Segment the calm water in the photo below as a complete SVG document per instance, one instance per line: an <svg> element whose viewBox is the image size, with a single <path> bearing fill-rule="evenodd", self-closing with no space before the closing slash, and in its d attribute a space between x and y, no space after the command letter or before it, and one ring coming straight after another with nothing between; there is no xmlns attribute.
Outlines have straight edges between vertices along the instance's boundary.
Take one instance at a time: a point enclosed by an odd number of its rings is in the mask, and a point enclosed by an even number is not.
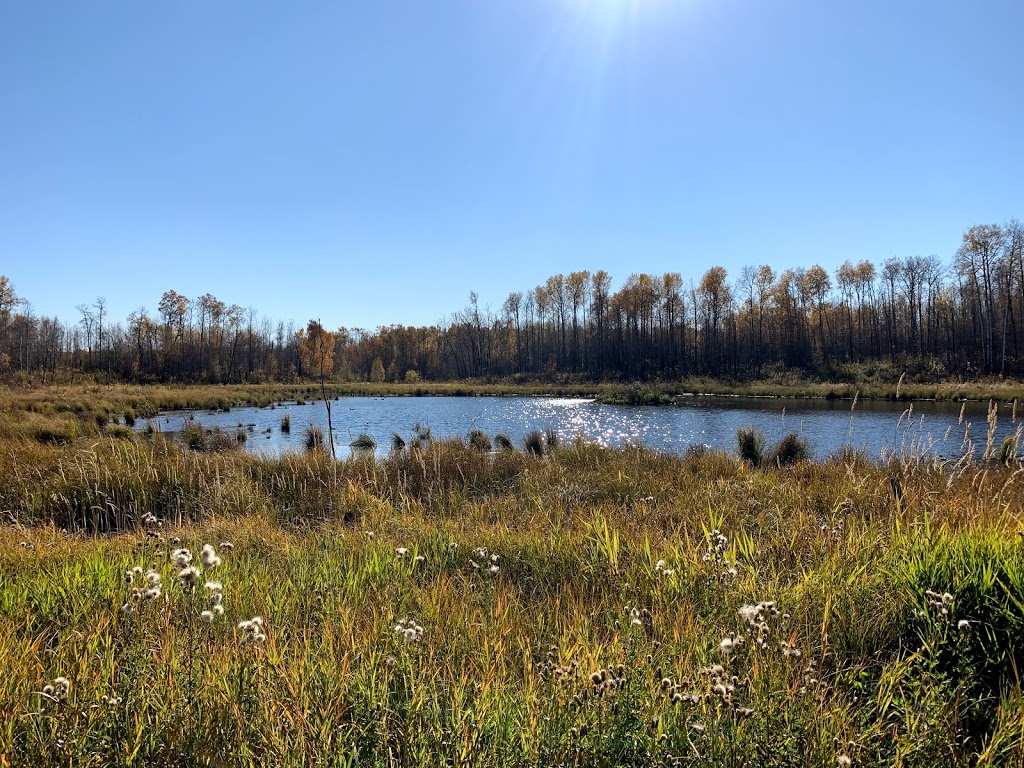
<svg viewBox="0 0 1024 768"><path fill-rule="evenodd" d="M698 443L735 451L737 429L748 425L762 431L768 444L793 431L808 439L814 456L820 459L848 445L864 450L874 459L891 451L959 458L966 451L965 433L980 457L987 438L986 403L967 403L961 423L961 404L916 402L908 415L906 405L881 401L859 402L852 414L850 401L738 398L690 398L673 407L616 406L580 399L520 397L352 397L331 401L335 440L340 456L346 455L349 443L364 431L376 440L380 456L390 449L392 432L398 432L408 441L417 422L430 427L435 438L462 436L475 427L492 436L502 431L518 445L529 430L554 428L564 442L581 435L585 440L607 446L642 445L661 452L679 453ZM269 454L302 449L304 428L311 422L327 429L326 409L322 401L299 405L289 403L263 408L235 408L228 412L169 412L153 421L163 432L177 432L192 417L206 428L218 427L233 432L240 426L248 432L247 450ZM1014 420L1010 405L1000 406L996 444L1016 430L1024 417ZM291 418L291 434L281 432L281 418L287 413Z"/></svg>

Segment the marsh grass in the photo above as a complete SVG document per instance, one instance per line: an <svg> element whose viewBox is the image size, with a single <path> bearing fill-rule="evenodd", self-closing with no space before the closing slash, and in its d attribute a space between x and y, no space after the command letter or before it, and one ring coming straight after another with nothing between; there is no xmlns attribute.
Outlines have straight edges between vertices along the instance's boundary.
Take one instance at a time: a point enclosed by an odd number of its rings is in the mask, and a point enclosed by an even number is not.
<svg viewBox="0 0 1024 768"><path fill-rule="evenodd" d="M323 450L271 457L190 449L159 434L112 439L108 428L87 440L41 442L28 433L0 441L0 504L9 522L0 532L0 765L721 766L834 766L842 753L861 766L1019 766L1024 759L1024 703L1019 678L1024 620L1023 477L1014 463L948 464L907 455L873 463L851 450L822 462L768 463L758 469L728 453L702 448L679 458L636 448L610 450L577 441L552 446L538 433L541 450L483 452L460 440L417 438L385 456L334 460ZM191 590L177 580L170 553L180 546L197 553L209 542L224 560ZM162 573L162 594L126 613L126 572L136 566ZM203 621L207 578L223 582L225 616ZM266 642L242 644L242 622L262 616ZM72 681L66 701L43 692L59 676ZM761 628L742 617L766 600ZM394 631L411 623L423 630L410 640Z"/></svg>
<svg viewBox="0 0 1024 768"><path fill-rule="evenodd" d="M763 434L757 430L750 427L742 427L737 432L737 445L739 457L753 467L759 467L764 459L764 449L765 443Z"/></svg>

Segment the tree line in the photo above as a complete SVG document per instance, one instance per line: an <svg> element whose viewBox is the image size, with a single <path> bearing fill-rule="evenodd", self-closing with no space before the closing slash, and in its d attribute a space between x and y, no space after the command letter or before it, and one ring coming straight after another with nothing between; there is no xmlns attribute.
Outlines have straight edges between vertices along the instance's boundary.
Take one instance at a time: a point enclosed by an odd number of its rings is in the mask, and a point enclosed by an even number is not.
<svg viewBox="0 0 1024 768"><path fill-rule="evenodd" d="M786 368L827 375L848 364L881 363L951 375L1024 375L1024 227L1016 219L1004 224L969 227L953 257L921 256L892 257L877 265L868 260L844 262L831 274L819 265L778 270L770 265L748 266L732 277L719 265L688 279L677 273L629 275L618 288L605 270L558 273L532 289L510 292L498 310L481 306L476 293L443 323L424 327L393 325L371 330L342 327L330 333L314 320L303 326L262 317L255 309L227 304L209 293L193 300L171 289L162 294L155 313L140 307L122 322L110 320L104 299L78 306L75 323L36 315L6 277L0 275L0 376L7 380L77 372L133 382L259 382L331 377L337 380L404 381L499 378L670 379L699 375L752 379Z"/></svg>

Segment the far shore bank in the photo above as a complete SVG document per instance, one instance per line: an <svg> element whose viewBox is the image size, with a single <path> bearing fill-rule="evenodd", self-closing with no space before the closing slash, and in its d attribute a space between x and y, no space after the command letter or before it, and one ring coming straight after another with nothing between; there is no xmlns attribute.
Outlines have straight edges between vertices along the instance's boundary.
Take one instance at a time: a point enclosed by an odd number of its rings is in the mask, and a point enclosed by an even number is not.
<svg viewBox="0 0 1024 768"><path fill-rule="evenodd" d="M672 405L686 398L696 397L915 401L988 401L1011 402L1024 399L1024 381L1001 379L928 382L903 380L851 382L821 381L794 377L780 380L740 381L701 378L654 382L489 382L485 381L413 382L329 382L323 391L318 382L239 384L105 384L97 383L0 385L0 411L46 413L122 412L130 408L143 418L165 410L227 409L251 405L259 406L284 401L308 401L322 398L324 390L329 398L348 397L499 396L591 398L603 403L637 405Z"/></svg>

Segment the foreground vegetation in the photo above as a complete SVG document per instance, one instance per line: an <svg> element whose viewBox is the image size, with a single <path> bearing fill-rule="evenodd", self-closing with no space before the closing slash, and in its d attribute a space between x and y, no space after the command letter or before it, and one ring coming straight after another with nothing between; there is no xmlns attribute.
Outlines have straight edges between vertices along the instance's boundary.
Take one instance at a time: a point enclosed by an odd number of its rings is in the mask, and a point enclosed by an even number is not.
<svg viewBox="0 0 1024 768"><path fill-rule="evenodd" d="M521 452L504 441L436 442L421 433L383 460L360 456L336 463L320 450L268 460L235 450L195 451L157 435L135 437L102 429L87 439L42 443L12 430L0 439L0 505L9 521L0 532L0 712L0 765L573 765L642 766L1021 765L1024 760L1024 702L1018 673L1024 659L1024 556L1021 475L1014 464L948 465L917 458L878 466L852 454L817 463L751 462L708 450L680 457L583 445L554 446L539 435Z"/></svg>

